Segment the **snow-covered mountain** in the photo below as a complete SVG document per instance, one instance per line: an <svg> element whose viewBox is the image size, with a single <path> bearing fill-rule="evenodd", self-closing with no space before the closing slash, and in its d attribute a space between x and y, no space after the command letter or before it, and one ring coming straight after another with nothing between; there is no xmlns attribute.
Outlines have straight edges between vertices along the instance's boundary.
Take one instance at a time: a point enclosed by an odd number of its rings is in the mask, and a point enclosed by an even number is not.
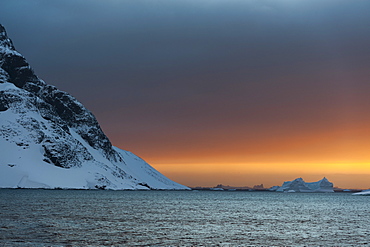
<svg viewBox="0 0 370 247"><path fill-rule="evenodd" d="M47 84L36 76L30 66L22 55L16 51L11 40L7 36L4 26L0 25L0 188L65 188L88 189L98 188L115 189L188 189L187 187L172 181L161 174L143 160L131 153L112 146L111 142L104 134L92 113L73 97L67 93L59 90L55 87Z"/></svg>
<svg viewBox="0 0 370 247"><path fill-rule="evenodd" d="M333 187L333 183L329 182L325 177L323 179L316 182L312 182L308 183L303 180L302 178L298 178L292 181L285 181L281 187L277 186L275 186L269 190L272 190L270 191L285 192L334 192Z"/></svg>

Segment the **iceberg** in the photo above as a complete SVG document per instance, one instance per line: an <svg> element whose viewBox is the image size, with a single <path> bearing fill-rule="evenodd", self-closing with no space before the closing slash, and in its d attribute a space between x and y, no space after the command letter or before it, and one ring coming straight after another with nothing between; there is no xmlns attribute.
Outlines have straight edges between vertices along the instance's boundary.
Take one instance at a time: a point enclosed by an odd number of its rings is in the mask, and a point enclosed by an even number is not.
<svg viewBox="0 0 370 247"><path fill-rule="evenodd" d="M303 180L302 178L298 178L292 181L287 181L283 183L283 185L277 188L276 186L270 189L271 191L284 192L334 192L333 185L333 183L329 182L327 178L324 177L324 178L316 182L312 182L308 183Z"/></svg>

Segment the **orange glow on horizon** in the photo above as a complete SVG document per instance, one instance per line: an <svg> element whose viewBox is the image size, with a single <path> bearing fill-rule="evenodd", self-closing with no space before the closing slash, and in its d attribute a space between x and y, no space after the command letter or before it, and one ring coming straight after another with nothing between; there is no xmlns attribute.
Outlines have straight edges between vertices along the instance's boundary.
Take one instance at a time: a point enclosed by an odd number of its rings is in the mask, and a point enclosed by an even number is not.
<svg viewBox="0 0 370 247"><path fill-rule="evenodd" d="M370 129L366 121L354 124L346 123L335 125L319 126L314 128L290 129L286 126L273 128L264 126L254 132L246 132L240 127L208 133L192 133L182 132L177 138L165 136L161 139L149 139L145 142L139 141L137 150L130 150L143 158L151 165L166 176L175 181L188 186L214 186L221 184L235 186L251 186L263 183L265 187L280 185L284 182L300 177L309 182L320 180L325 176L337 187L365 189L370 188ZM175 139L177 143L171 143Z"/></svg>
<svg viewBox="0 0 370 247"><path fill-rule="evenodd" d="M306 182L318 181L326 176L336 187L345 188L361 189L370 188L370 162L368 163L323 163L319 164L305 163L301 164L289 163L255 164L233 163L172 164L152 164L154 168L170 178L185 185L193 187L197 186L212 187L221 184L235 186L247 186L252 187L255 185L263 183L266 188L276 185L280 185L285 181L292 180L299 177L303 177Z"/></svg>

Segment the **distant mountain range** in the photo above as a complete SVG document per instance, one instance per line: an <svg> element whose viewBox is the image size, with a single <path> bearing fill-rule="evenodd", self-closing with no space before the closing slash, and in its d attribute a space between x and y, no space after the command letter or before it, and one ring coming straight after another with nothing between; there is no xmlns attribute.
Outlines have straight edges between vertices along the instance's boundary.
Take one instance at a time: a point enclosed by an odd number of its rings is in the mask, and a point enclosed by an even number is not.
<svg viewBox="0 0 370 247"><path fill-rule="evenodd" d="M114 147L101 129L94 115L72 96L46 83L37 77L26 60L15 48L12 42L7 35L4 27L0 24L0 184L0 188L58 188L81 189L158 189L183 190L189 188L172 181L161 174L139 157L130 152Z"/></svg>

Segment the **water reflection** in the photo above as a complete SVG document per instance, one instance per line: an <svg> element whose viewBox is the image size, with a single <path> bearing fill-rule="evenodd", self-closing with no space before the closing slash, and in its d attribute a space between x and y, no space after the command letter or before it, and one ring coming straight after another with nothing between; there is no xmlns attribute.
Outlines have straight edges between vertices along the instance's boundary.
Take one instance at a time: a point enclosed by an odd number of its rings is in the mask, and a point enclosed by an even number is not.
<svg viewBox="0 0 370 247"><path fill-rule="evenodd" d="M89 191L67 190L0 190L0 246L33 246L60 245L83 246L90 245L141 246L145 245L174 246L194 246L277 245L316 245L350 245L370 244L370 230L368 226L370 219L369 197L356 197L343 193L317 194L313 193L307 194L257 192L157 191Z"/></svg>

